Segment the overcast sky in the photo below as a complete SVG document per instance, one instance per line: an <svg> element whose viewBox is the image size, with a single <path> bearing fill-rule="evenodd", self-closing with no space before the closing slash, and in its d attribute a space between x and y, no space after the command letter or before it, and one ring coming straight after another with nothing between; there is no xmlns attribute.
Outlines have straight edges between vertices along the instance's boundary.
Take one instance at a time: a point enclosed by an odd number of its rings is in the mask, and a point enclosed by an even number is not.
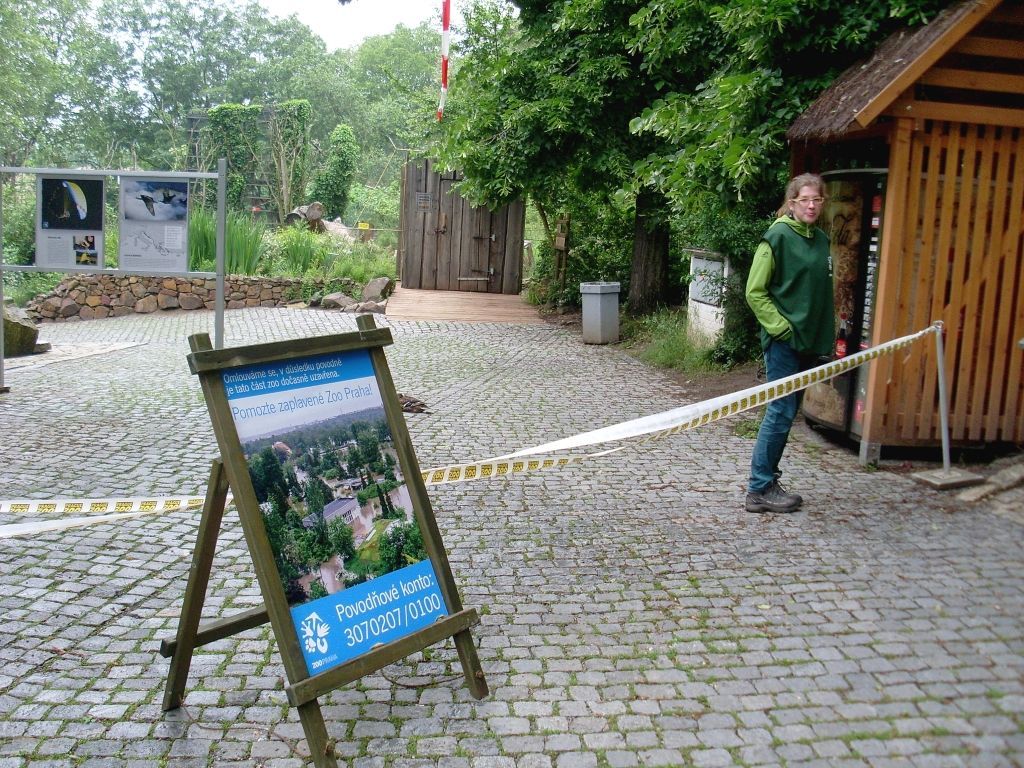
<svg viewBox="0 0 1024 768"><path fill-rule="evenodd" d="M353 0L343 6L335 0L258 0L271 15L283 18L293 13L304 23L325 40L329 50L354 47L366 37L390 33L399 23L413 27L424 21L429 21L436 25L440 41L441 24L440 20L441 0ZM460 0L452 0L452 23L456 22Z"/></svg>

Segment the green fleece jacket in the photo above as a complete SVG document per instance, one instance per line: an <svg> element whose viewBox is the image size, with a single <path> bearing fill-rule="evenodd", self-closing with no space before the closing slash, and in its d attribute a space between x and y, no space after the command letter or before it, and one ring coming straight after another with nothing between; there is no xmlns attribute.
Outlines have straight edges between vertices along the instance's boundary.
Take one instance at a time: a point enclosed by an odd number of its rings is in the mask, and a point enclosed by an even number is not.
<svg viewBox="0 0 1024 768"><path fill-rule="evenodd" d="M800 222L787 215L777 219L767 231L755 252L746 287L746 299L761 327L762 345L770 339L788 341L800 354L831 355L835 337L832 268L828 237L819 227Z"/></svg>

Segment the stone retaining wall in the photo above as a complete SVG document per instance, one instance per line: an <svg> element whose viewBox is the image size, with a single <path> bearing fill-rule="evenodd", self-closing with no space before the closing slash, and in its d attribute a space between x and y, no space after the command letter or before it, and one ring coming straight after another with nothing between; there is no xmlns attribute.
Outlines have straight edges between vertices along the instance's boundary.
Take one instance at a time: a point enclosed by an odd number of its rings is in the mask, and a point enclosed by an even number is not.
<svg viewBox="0 0 1024 768"><path fill-rule="evenodd" d="M118 317L134 313L146 314L162 310L215 309L215 280L211 278L192 278L99 274L67 277L50 293L35 298L24 308L34 321L67 321ZM253 307L281 307L301 300L304 282L300 279L229 276L225 278L225 308L230 309ZM315 293L323 289L322 281L315 281L312 286Z"/></svg>

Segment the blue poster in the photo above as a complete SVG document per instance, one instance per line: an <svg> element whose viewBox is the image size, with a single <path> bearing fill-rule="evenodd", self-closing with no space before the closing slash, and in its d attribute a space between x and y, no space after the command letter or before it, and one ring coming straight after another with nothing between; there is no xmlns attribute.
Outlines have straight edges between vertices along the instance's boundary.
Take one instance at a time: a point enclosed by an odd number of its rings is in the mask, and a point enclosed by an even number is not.
<svg viewBox="0 0 1024 768"><path fill-rule="evenodd" d="M290 609L297 630L309 673L315 675L360 656L376 646L391 642L427 626L448 613L430 561L426 560L329 596Z"/></svg>
<svg viewBox="0 0 1024 768"><path fill-rule="evenodd" d="M222 371L222 382L248 469L279 579L292 612L293 624L311 675L319 673L428 625L448 613L427 555L391 434L369 351L362 349L238 367Z"/></svg>

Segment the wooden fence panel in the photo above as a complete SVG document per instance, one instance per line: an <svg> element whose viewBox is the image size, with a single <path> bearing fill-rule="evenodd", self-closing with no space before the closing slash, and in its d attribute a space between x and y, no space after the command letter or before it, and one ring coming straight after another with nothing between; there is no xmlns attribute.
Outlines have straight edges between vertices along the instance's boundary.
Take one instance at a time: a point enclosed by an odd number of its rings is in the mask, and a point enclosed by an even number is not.
<svg viewBox="0 0 1024 768"><path fill-rule="evenodd" d="M923 185L922 208L920 220L921 242L920 250L922 268L918 276L917 295L921 298L917 303L923 313L916 316L918 328L942 317L933 303L925 298L932 295L936 281L935 275L948 266L948 259L940 259L938 254L948 252L948 235L951 228L946 226L946 240L943 241L943 225L939 203L942 186L942 164L945 159L945 147L943 142L932 142L926 147L927 155ZM937 370L934 344L930 344L923 361L923 384L919 398L924 399L926 393L933 393L937 403ZM919 408L919 435L933 435L935 408Z"/></svg>
<svg viewBox="0 0 1024 768"><path fill-rule="evenodd" d="M1022 129L930 121L913 133L912 145L906 155L911 178L907 186L890 185L886 211L903 211L904 217L882 255L891 262L879 282L879 315L874 342L918 330L934 319L942 319L946 327L945 370L949 392L950 438L956 443L1019 442L1024 438L1024 353L1016 344L1024 334L1024 251L1024 189ZM936 443L940 440L936 367L933 344L916 345L900 360L878 366L872 385L883 413L873 415L871 442L890 445ZM889 176L900 171L895 151Z"/></svg>
<svg viewBox="0 0 1024 768"><path fill-rule="evenodd" d="M446 289L456 291L460 290L458 278L461 273L461 265L463 257L464 242L462 236L467 206L465 200L452 193L452 222L449 236L451 248L450 255L449 277Z"/></svg>
<svg viewBox="0 0 1024 768"><path fill-rule="evenodd" d="M450 289L451 278L453 230L455 199L452 188L454 181L454 174L439 175L438 206L439 213L434 235L437 242L437 255L436 288L445 290Z"/></svg>
<svg viewBox="0 0 1024 768"><path fill-rule="evenodd" d="M524 240L525 218L525 204L521 201L516 201L508 206L507 211L508 225L506 231L501 289L502 293L517 294L522 290L522 257L516 258L514 254L521 254Z"/></svg>
<svg viewBox="0 0 1024 768"><path fill-rule="evenodd" d="M426 179L426 188L431 207L427 214L423 236L421 276L421 288L429 290L437 289L438 241L436 230L440 213L440 176L430 166L428 162L424 164Z"/></svg>

